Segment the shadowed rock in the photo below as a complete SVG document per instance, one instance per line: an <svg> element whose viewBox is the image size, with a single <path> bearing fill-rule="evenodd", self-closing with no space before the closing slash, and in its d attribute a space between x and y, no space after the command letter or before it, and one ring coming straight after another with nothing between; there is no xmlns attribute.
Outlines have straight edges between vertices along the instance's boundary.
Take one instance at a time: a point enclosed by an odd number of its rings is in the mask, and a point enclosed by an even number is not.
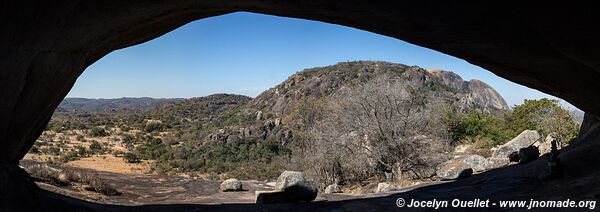
<svg viewBox="0 0 600 212"><path fill-rule="evenodd" d="M318 191L313 185L306 174L302 172L292 171L285 171L277 178L275 189L277 191L257 192L257 198L256 202L265 204L272 203L306 202L309 202L315 199Z"/></svg>

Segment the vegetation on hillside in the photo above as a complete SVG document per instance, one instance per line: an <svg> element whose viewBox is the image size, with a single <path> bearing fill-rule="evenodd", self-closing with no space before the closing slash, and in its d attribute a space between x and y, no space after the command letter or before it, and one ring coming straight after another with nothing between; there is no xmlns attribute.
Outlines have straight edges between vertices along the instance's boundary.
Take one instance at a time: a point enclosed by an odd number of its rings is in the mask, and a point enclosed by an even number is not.
<svg viewBox="0 0 600 212"><path fill-rule="evenodd" d="M323 186L333 183L355 184L374 178L388 177L385 173L392 173L396 178L411 177L427 178L425 169L435 166L448 150L459 144L472 144L481 155L488 155L490 148L504 143L526 129L538 130L544 137L550 135L563 144L568 144L575 138L579 125L573 121L572 113L562 108L555 99L526 100L523 104L514 106L512 111L503 111L481 102L472 102L468 89L451 87L419 67L385 63L351 62L328 67L311 69L295 74L283 83L253 99L238 95L220 94L166 103L156 108L144 111L124 110L105 112L84 111L56 112L46 130L31 150L32 153L61 156L63 162L95 154L114 154L129 162L152 161L152 169L156 172L168 174L186 173L195 174L225 175L242 179L263 179L276 177L284 169L307 170ZM72 139L77 145L69 144Z"/></svg>

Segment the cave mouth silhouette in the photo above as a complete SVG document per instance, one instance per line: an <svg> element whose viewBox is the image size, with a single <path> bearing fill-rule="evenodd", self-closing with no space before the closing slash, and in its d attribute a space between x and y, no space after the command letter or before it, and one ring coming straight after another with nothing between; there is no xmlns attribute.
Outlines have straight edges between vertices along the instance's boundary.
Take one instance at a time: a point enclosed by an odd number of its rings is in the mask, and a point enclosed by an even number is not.
<svg viewBox="0 0 600 212"><path fill-rule="evenodd" d="M535 3L379 2L333 2L320 0L308 2L282 2L268 0L246 1L206 1L184 0L175 2L159 1L132 1L38 2L30 0L3 4L0 22L7 30L0 32L0 65L3 71L0 80L0 142L0 208L8 210L87 210L104 209L127 210L122 207L78 202L39 190L17 164L46 126L54 110L86 67L111 51L150 40L193 20L239 11L244 11L322 21L357 28L392 37L458 57L512 81L564 99L586 112L578 140L561 152L561 159L566 166L567 178L562 180L538 181L529 175L542 160L535 161L526 166L514 166L492 171L496 176L484 175L446 184L424 187L401 195L408 197L442 197L436 192L455 193L455 197L486 197L524 199L532 197L598 199L594 178L598 176L600 155L595 153L600 147L599 128L600 97L597 93L600 79L600 61L596 52L600 44L597 38L600 33L593 29L599 17L593 6L574 2L563 4L545 2L543 7ZM329 204L350 210L373 208L389 208L391 197L381 199L348 201L344 203L319 203L288 206L282 205L268 207L315 209L327 209ZM161 210L168 206L155 206L147 210Z"/></svg>

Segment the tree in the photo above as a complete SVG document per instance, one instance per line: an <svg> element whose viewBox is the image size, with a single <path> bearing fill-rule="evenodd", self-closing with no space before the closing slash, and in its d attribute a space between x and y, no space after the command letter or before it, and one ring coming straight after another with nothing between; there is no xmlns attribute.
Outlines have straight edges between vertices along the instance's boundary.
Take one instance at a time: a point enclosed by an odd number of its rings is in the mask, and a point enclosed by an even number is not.
<svg viewBox="0 0 600 212"><path fill-rule="evenodd" d="M418 175L417 169L430 166L426 157L442 152L446 146L446 130L440 116L444 103L433 101L426 89L412 86L403 79L383 76L374 79L364 84L342 90L333 97L329 104L327 115L322 121L310 130L311 140L307 145L309 155L304 157L313 172L315 172L321 184L338 183L342 180L353 181L361 181L371 176L385 172L391 172L400 177L403 172L411 172Z"/></svg>
<svg viewBox="0 0 600 212"><path fill-rule="evenodd" d="M481 140L487 142L484 144L477 144L482 148L490 148L503 143L516 136L511 130L507 128L506 122L503 115L490 113L484 113L478 110L471 110L467 112L462 112L455 110L450 110L443 118L448 130L448 133L452 143L456 143L468 141L476 142Z"/></svg>
<svg viewBox="0 0 600 212"><path fill-rule="evenodd" d="M579 124L575 122L571 113L560 106L558 100L552 100L544 98L537 100L525 100L522 105L518 105L513 108L513 113L508 118L508 125L512 128L515 133L519 133L525 129L536 130L544 137L551 135L559 144L564 145L569 143L577 137L579 126Z"/></svg>

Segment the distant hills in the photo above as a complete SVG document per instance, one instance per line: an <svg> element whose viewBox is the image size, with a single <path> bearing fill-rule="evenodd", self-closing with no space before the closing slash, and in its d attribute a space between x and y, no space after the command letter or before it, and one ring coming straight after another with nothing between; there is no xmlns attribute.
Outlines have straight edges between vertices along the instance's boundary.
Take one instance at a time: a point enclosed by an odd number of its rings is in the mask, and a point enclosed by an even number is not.
<svg viewBox="0 0 600 212"><path fill-rule="evenodd" d="M123 97L125 98L109 99L100 99L78 98L66 98L58 105L57 111L62 112L104 112L127 111L143 111L153 109L159 107L168 103L184 101L186 99L180 98L170 98L164 99L162 98L158 99L146 97L135 98Z"/></svg>

